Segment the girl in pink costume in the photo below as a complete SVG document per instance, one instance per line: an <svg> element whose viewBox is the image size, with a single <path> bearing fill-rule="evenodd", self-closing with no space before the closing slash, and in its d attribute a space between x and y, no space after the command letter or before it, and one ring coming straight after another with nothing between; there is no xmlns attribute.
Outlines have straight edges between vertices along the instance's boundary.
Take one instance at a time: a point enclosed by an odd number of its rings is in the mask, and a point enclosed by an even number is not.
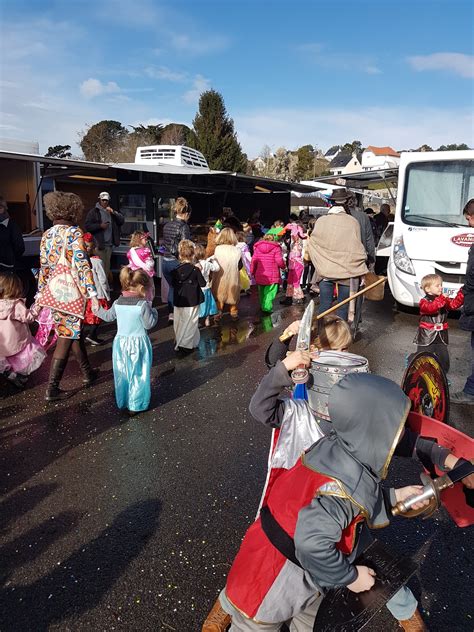
<svg viewBox="0 0 474 632"><path fill-rule="evenodd" d="M148 245L148 241L150 237L149 233L142 231L136 231L131 235L130 242L130 249L127 253L127 257L129 261L129 268L133 271L142 269L152 280L155 274L155 262L151 251ZM153 279L148 286L146 292L146 300L152 305L155 294L155 288Z"/></svg>
<svg viewBox="0 0 474 632"><path fill-rule="evenodd" d="M18 276L11 273L0 272L0 369L5 375L10 380L18 387L23 387L27 380L29 375L40 367L46 356L44 349L32 335L28 325L34 321L40 308L35 306L31 309L27 308L22 297L22 285Z"/></svg>
<svg viewBox="0 0 474 632"><path fill-rule="evenodd" d="M45 351L48 351L56 342L58 335L54 327L54 322L50 308L43 307L40 312L36 320L39 326L35 338Z"/></svg>
<svg viewBox="0 0 474 632"><path fill-rule="evenodd" d="M298 303L302 303L304 298L304 294L301 288L301 280L304 269L303 252L303 239L307 239L302 226L295 222L290 222L285 227L285 231L290 231L291 237L288 259L288 271L286 295L285 303L290 304L293 302Z"/></svg>

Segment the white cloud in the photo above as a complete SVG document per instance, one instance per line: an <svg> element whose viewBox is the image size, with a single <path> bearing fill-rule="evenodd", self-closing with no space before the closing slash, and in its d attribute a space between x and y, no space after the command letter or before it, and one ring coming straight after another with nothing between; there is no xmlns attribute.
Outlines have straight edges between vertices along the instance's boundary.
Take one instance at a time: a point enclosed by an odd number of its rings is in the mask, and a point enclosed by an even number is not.
<svg viewBox="0 0 474 632"><path fill-rule="evenodd" d="M412 56L407 58L408 63L417 71L431 71L442 70L450 72L465 78L474 78L474 56L465 54L448 52L441 52L423 56Z"/></svg>
<svg viewBox="0 0 474 632"><path fill-rule="evenodd" d="M362 72L368 74L380 74L382 71L377 65L373 56L367 55L361 55L351 51L347 53L333 52L322 43L315 42L301 44L296 47L296 51L309 62L327 70L352 71Z"/></svg>
<svg viewBox="0 0 474 632"><path fill-rule="evenodd" d="M424 143L436 148L442 144L453 142L464 142L474 147L474 116L471 108L451 108L443 109L416 107L365 107L347 109L335 108L311 108L273 109L242 111L234 114L235 127L244 151L250 156L257 156L265 144L275 147L284 146L291 149L310 143L323 149L358 138L364 145L391 146L397 149L407 149L417 147Z"/></svg>
<svg viewBox="0 0 474 632"><path fill-rule="evenodd" d="M163 7L158 6L158 3L154 0L135 0L131 3L130 0L102 0L95 5L97 18L109 24L116 24L125 25L129 27L139 27L151 29L155 29L163 23L166 17L166 13Z"/></svg>
<svg viewBox="0 0 474 632"><path fill-rule="evenodd" d="M149 77L155 79L168 81L175 82L181 82L185 81L187 77L186 73L178 72L170 70L167 66L162 66L158 67L150 66L145 69L145 74Z"/></svg>
<svg viewBox="0 0 474 632"><path fill-rule="evenodd" d="M120 93L121 89L116 82L110 81L106 83L102 83L100 80L93 78L89 78L81 83L79 89L82 96L87 99L91 99L101 95L110 94L115 94Z"/></svg>
<svg viewBox="0 0 474 632"><path fill-rule="evenodd" d="M202 93L210 89L211 85L211 81L199 74L193 80L192 88L183 95L183 99L186 103L191 104L196 103Z"/></svg>
<svg viewBox="0 0 474 632"><path fill-rule="evenodd" d="M169 41L171 47L178 52L181 53L192 56L204 55L221 51L225 49L229 46L230 42L228 38L223 36L213 36L202 33L197 33L192 37L186 34L180 34L176 33L171 35Z"/></svg>

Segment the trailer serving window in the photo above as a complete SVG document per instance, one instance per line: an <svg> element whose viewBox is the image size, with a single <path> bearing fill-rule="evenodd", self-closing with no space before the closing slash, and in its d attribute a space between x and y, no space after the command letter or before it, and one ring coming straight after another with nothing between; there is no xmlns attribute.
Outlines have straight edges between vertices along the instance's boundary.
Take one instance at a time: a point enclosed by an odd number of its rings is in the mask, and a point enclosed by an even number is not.
<svg viewBox="0 0 474 632"><path fill-rule="evenodd" d="M407 224L433 227L454 224L465 224L462 211L467 201L474 197L474 161L470 160L458 161L445 161L414 163L408 166L406 173L405 190L402 208L402 220Z"/></svg>

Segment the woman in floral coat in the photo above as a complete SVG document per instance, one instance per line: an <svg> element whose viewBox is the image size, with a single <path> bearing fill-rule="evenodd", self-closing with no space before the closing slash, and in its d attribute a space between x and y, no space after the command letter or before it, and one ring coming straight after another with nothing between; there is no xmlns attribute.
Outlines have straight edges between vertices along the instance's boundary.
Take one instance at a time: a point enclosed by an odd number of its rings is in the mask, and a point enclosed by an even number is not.
<svg viewBox="0 0 474 632"><path fill-rule="evenodd" d="M47 217L53 222L53 226L43 234L40 249L40 260L41 266L38 283L38 297L47 285L60 258L64 244L66 240L65 258L71 267L71 271L84 298L91 298L97 295L91 268L83 240L83 231L77 226L82 216L83 206L81 199L75 194L58 191L45 194L44 202ZM84 340L82 334L82 318L74 316L52 309L51 311L58 338L52 361L46 397L47 402L68 398L72 393L62 391L59 387L71 350L79 363L83 377L83 386L89 386L97 379L98 369L91 369Z"/></svg>

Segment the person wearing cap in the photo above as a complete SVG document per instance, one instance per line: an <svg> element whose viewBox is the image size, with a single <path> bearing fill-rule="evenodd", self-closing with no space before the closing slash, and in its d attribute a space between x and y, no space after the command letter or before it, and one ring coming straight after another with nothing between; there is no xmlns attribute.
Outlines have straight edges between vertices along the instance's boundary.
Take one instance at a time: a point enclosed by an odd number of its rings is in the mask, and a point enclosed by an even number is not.
<svg viewBox="0 0 474 632"><path fill-rule="evenodd" d="M350 293L358 289L359 281L368 271L366 263L367 259L367 254L361 239L361 233L359 223L350 213L349 202L353 195L344 188L334 190L331 198L332 206L326 215L319 218L307 243L307 248L309 255L319 277L320 301L318 313L322 313L331 307L335 284L338 289L337 303L349 297ZM348 321L349 313L349 306L345 305L335 313L343 319Z"/></svg>
<svg viewBox="0 0 474 632"><path fill-rule="evenodd" d="M124 222L124 216L119 212L114 210L110 205L110 196L108 192L100 192L99 199L94 208L89 211L86 217L85 224L85 230L93 235L97 243L97 253L103 262L105 273L109 278L111 257L113 247L120 245L120 228Z"/></svg>

